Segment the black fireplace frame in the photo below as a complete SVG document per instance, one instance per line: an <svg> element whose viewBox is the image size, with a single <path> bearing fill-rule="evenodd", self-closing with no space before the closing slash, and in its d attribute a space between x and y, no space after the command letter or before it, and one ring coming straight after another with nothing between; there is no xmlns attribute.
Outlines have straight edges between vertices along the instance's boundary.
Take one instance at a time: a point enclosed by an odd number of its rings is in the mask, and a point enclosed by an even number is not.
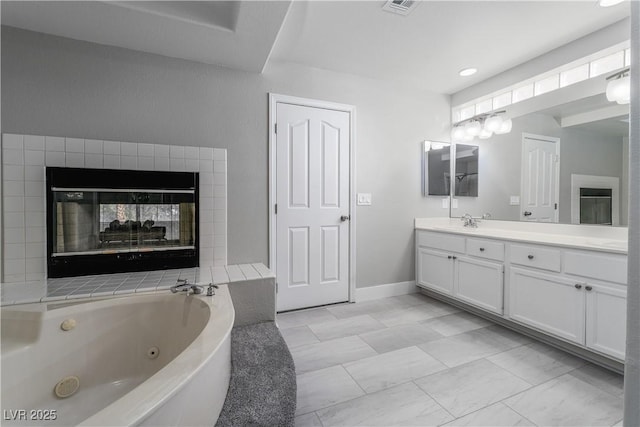
<svg viewBox="0 0 640 427"><path fill-rule="evenodd" d="M47 278L69 277L98 274L144 271L198 267L200 238L199 229L199 172L177 172L98 169L46 167L46 223L47 245ZM134 182L136 189L163 190L170 192L174 190L193 190L195 206L195 248L185 248L156 251L148 251L100 254L61 256L53 256L54 211L54 196L52 188L88 188L131 189Z"/></svg>

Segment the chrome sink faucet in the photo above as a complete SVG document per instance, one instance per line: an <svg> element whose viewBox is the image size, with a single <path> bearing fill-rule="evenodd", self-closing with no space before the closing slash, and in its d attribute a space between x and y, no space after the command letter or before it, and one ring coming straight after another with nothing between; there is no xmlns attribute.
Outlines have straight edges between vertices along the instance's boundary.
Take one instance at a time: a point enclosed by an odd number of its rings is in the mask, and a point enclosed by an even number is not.
<svg viewBox="0 0 640 427"><path fill-rule="evenodd" d="M466 227L477 228L478 224L478 220L474 219L469 213L465 213L460 219L464 222L463 226Z"/></svg>
<svg viewBox="0 0 640 427"><path fill-rule="evenodd" d="M178 279L176 284L170 288L171 293L186 292L188 296L188 294L192 293L197 295L203 293L204 289L202 286L188 283L188 279Z"/></svg>

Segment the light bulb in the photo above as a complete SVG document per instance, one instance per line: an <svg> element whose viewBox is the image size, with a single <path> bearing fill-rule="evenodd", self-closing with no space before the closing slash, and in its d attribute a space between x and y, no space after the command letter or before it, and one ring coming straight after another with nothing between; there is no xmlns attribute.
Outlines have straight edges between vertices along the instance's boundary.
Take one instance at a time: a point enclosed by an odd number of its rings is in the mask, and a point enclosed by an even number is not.
<svg viewBox="0 0 640 427"><path fill-rule="evenodd" d="M601 7L608 7L616 5L623 2L625 0L599 0L599 2L598 2Z"/></svg>
<svg viewBox="0 0 640 427"><path fill-rule="evenodd" d="M455 126L452 130L452 139L455 141L460 141L464 138L465 134L465 129L461 126Z"/></svg>
<svg viewBox="0 0 640 427"><path fill-rule="evenodd" d="M493 134L493 132L489 130L486 129L486 127L480 132L479 137L481 139L489 139Z"/></svg>
<svg viewBox="0 0 640 427"><path fill-rule="evenodd" d="M486 119L484 125L484 129L491 133L495 132L500 129L501 126L503 121L502 117L498 115L492 115Z"/></svg>
<svg viewBox="0 0 640 427"><path fill-rule="evenodd" d="M611 102L615 101L619 104L630 104L630 93L631 89L630 80L630 76L627 76L612 80L607 84L606 95L607 99Z"/></svg>
<svg viewBox="0 0 640 427"><path fill-rule="evenodd" d="M475 120L473 120L468 122L464 125L464 129L467 135L474 137L480 134L481 130L482 130L482 126L479 121Z"/></svg>
<svg viewBox="0 0 640 427"><path fill-rule="evenodd" d="M508 119L503 121L500 127L501 128L494 132L497 134L505 134L511 132L512 128L512 119Z"/></svg>
<svg viewBox="0 0 640 427"><path fill-rule="evenodd" d="M476 73L477 72L477 68L476 68L470 67L472 68L466 68L459 71L459 75L465 77L470 76Z"/></svg>

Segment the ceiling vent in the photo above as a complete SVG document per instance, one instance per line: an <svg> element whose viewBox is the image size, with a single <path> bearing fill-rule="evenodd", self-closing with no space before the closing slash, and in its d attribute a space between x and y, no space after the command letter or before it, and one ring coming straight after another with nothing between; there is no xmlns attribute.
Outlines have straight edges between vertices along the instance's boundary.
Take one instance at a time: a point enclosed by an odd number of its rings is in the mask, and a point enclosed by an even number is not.
<svg viewBox="0 0 640 427"><path fill-rule="evenodd" d="M405 16L409 14L418 4L418 0L388 0L383 7L383 10L397 14Z"/></svg>

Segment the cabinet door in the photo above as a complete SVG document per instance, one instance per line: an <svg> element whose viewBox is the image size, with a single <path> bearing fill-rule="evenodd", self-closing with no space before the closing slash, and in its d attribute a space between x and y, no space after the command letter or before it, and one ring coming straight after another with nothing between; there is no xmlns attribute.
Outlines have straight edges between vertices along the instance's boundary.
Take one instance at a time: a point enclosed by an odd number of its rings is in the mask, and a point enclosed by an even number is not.
<svg viewBox="0 0 640 427"><path fill-rule="evenodd" d="M501 315L503 314L503 264L472 259L464 257L458 257L457 262L457 277L456 296L461 300Z"/></svg>
<svg viewBox="0 0 640 427"><path fill-rule="evenodd" d="M512 267L510 271L509 298L509 317L514 320L539 329L573 342L584 345L585 314L584 291L584 284L553 275Z"/></svg>
<svg viewBox="0 0 640 427"><path fill-rule="evenodd" d="M454 260L452 255L447 253L423 248L418 248L418 257L417 261L418 275L418 284L424 287L438 291L449 295L453 295L453 276Z"/></svg>
<svg viewBox="0 0 640 427"><path fill-rule="evenodd" d="M592 349L617 358L623 361L625 356L626 336L626 291L612 287L598 285L587 283L586 288L586 346Z"/></svg>

